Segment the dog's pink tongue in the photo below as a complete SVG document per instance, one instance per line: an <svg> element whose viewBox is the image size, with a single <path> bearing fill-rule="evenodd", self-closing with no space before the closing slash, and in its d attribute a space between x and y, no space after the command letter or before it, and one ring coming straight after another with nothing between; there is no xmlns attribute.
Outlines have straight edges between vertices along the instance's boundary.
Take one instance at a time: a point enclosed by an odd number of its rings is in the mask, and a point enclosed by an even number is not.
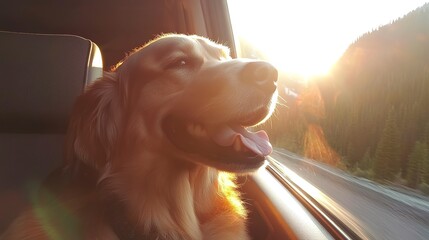
<svg viewBox="0 0 429 240"><path fill-rule="evenodd" d="M272 147L269 141L268 135L262 130L255 133L247 130L241 126L230 126L225 125L210 129L209 133L211 137L215 142L221 146L232 146L236 138L239 137L242 143L250 150L256 154L261 156L265 156L269 155L272 151Z"/></svg>

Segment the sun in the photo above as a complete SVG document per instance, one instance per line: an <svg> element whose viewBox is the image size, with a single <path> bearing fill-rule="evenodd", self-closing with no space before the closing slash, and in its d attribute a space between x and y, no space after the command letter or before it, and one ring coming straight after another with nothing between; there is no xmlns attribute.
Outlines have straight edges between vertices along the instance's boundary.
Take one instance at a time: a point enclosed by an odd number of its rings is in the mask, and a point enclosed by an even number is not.
<svg viewBox="0 0 429 240"><path fill-rule="evenodd" d="M277 46L273 46L261 47L261 51L265 52L268 60L277 68L281 71L295 75L300 75L303 79L307 79L316 76L321 76L326 75L329 71L331 67L331 62L325 58L321 57L324 54L319 52L313 51L306 51L307 49L294 48L290 46L283 46L280 42ZM289 55L286 58L285 55Z"/></svg>
<svg viewBox="0 0 429 240"><path fill-rule="evenodd" d="M301 13L307 9L302 9L302 11L291 11L287 1L282 1L270 0L262 1L230 0L229 5L231 16L231 20L236 37L244 40L263 53L266 58L281 71L287 73L300 76L305 79L317 75L323 75L328 72L336 56L333 56L332 48L320 48L322 38L317 36L326 34L314 28L314 19L302 19Z"/></svg>
<svg viewBox="0 0 429 240"><path fill-rule="evenodd" d="M426 0L414 0L400 1L380 0L376 1L370 0L302 0L298 1L282 0L228 0L228 4L234 35L239 38L244 39L258 49L281 71L308 78L314 76L327 74L333 66L350 45L360 36L381 26L389 23L428 1Z"/></svg>
<svg viewBox="0 0 429 240"><path fill-rule="evenodd" d="M318 75L324 75L328 73L332 65L336 60L340 54L337 47L325 40L324 35L330 34L321 29L314 29L314 19L308 19L302 18L300 11L290 11L290 7L286 6L287 1L277 0L256 1L232 0L229 3L232 23L235 35L245 40L264 53L268 60L280 70L287 73L296 74L306 78ZM310 11L306 9L301 9L304 11ZM244 5L246 9L242 9Z"/></svg>

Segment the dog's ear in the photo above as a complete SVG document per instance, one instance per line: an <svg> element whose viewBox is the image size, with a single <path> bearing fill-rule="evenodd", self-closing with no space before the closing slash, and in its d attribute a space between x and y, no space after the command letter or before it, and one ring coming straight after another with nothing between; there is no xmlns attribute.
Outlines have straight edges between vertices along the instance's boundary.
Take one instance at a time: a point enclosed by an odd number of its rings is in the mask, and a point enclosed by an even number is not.
<svg viewBox="0 0 429 240"><path fill-rule="evenodd" d="M124 95L127 95L120 86L119 80L116 73L105 73L103 77L93 82L77 100L74 107L70 121L66 141L65 157L66 161L66 165L74 167L78 166L82 163L97 170L105 166L112 154L113 148L117 140L119 130L122 120L121 118L123 109Z"/></svg>

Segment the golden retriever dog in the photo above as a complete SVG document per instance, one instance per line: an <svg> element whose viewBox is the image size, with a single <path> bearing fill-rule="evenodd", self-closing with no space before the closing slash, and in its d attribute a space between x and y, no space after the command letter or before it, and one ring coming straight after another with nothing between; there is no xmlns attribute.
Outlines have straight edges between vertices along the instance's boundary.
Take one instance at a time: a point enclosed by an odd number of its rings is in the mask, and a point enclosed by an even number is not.
<svg viewBox="0 0 429 240"><path fill-rule="evenodd" d="M3 236L3 239L136 239L236 240L249 239L246 229L246 211L234 183L234 173L249 173L261 167L272 149L265 131L253 132L247 129L267 119L273 111L277 96L276 83L278 72L271 64L261 61L230 58L228 48L202 37L172 34L159 37L133 52L103 77L93 82L77 100L71 118L66 141L66 160L63 166L51 175L32 208L16 220Z"/></svg>

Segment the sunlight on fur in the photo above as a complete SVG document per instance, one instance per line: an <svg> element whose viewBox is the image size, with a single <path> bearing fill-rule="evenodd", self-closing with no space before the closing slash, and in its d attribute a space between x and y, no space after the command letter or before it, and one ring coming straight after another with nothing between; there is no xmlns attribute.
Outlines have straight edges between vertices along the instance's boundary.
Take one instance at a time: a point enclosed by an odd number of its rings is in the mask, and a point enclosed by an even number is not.
<svg viewBox="0 0 429 240"><path fill-rule="evenodd" d="M228 200L228 202L231 208L243 218L247 217L247 213L240 198L240 195L238 191L236 191L237 185L236 187L235 181L234 183L236 177L232 174L224 172L220 172L218 178L220 192L222 192Z"/></svg>

